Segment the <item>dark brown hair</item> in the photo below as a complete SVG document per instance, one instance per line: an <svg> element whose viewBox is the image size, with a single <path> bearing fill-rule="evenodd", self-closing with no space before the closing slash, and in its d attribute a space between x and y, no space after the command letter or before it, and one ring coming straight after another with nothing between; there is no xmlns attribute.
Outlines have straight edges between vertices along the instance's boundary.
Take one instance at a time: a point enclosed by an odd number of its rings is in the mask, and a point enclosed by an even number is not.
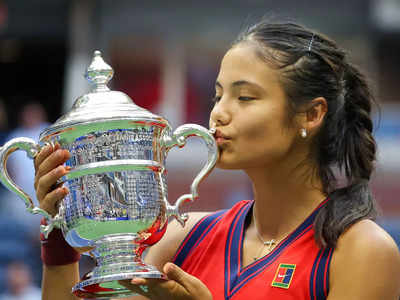
<svg viewBox="0 0 400 300"><path fill-rule="evenodd" d="M364 76L357 68L347 61L346 53L337 46L335 42L325 36L294 23L270 23L266 21L262 21L241 33L232 46L245 42L250 42L256 44L257 54L271 66L280 70L282 84L291 106L295 110L317 97L325 97L328 107L322 126L312 142L312 155L317 164L317 173L323 184L324 192L329 195L329 199L319 212L315 221L315 239L323 247L335 247L339 236L349 226L362 219L374 219L376 215L376 204L369 187L369 180L374 167L376 151L376 144L372 134L373 124L370 114L372 105L375 101ZM338 175L335 169L341 170L346 179L346 185L338 187Z"/></svg>

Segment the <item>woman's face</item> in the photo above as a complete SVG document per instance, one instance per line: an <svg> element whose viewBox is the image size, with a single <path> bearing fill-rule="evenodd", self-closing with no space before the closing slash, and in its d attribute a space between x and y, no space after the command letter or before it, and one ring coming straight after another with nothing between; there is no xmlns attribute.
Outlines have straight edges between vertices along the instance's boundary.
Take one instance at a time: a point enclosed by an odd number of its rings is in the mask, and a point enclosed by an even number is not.
<svg viewBox="0 0 400 300"><path fill-rule="evenodd" d="M219 168L234 169L246 169L271 167L275 164L279 164L290 156L291 152L296 148L296 142L299 138L299 129L288 125L288 104L278 76L279 70L272 69L255 54L255 45L243 44L237 45L228 51L222 60L219 73L216 82L216 102L210 117L210 126L217 129L216 138L220 153L220 158L217 164Z"/></svg>

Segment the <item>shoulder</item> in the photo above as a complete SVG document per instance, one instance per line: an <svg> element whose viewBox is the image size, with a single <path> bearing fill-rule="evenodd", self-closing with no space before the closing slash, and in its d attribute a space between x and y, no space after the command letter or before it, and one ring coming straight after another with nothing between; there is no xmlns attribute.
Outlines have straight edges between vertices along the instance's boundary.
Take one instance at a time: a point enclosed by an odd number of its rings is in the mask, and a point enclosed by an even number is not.
<svg viewBox="0 0 400 300"><path fill-rule="evenodd" d="M397 246L389 234L384 231L381 227L371 220L361 220L353 225L340 236L335 250L332 259L330 271L330 287L329 300L340 299L397 299L400 294L400 255Z"/></svg>
<svg viewBox="0 0 400 300"><path fill-rule="evenodd" d="M202 218L212 214L212 212L193 212L188 214L189 217L184 227L183 227L174 219L168 224L166 232L161 240L154 245L150 247L147 254L146 253L145 261L161 269L166 262L170 262L175 254L178 248L187 235L191 230Z"/></svg>
<svg viewBox="0 0 400 300"><path fill-rule="evenodd" d="M361 220L353 225L340 236L335 252L334 256L350 262L354 259L363 260L373 259L375 262L378 258L385 259L386 262L391 259L400 264L400 257L398 248L391 236L377 224L370 220Z"/></svg>

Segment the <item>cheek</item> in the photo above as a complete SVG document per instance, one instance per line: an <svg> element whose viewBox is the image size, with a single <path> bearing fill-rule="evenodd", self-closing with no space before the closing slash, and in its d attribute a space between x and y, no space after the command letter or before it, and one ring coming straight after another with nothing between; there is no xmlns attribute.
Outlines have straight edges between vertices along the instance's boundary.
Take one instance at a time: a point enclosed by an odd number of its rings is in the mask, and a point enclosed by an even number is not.
<svg viewBox="0 0 400 300"><path fill-rule="evenodd" d="M264 120L260 122L255 122L247 123L248 126L240 128L240 134L241 138L238 145L243 156L249 159L262 160L270 160L277 159L287 154L289 151L293 142L293 135L290 129L280 120L276 118L268 121L265 117Z"/></svg>
<svg viewBox="0 0 400 300"><path fill-rule="evenodd" d="M280 120L272 114L266 114L255 113L247 115L249 116L245 119L235 125L240 125L237 129L241 138L245 142L250 143L263 144L276 137L282 135L282 128Z"/></svg>

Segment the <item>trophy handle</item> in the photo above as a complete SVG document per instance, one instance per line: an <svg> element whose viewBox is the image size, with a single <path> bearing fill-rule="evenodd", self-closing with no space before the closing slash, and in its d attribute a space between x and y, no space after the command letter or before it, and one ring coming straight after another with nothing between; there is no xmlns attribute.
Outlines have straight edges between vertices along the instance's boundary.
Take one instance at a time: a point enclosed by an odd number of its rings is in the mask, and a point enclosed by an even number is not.
<svg viewBox="0 0 400 300"><path fill-rule="evenodd" d="M32 139L23 137L15 138L9 141L3 145L0 149L0 180L7 189L16 194L25 202L26 208L27 211L33 214L39 214L43 216L47 221L48 225L41 225L40 230L44 234L46 238L53 228L55 226L59 227L57 221L59 218L57 214L53 219L45 210L35 206L30 196L19 187L11 178L8 173L7 168L7 161L10 154L18 150L22 150L26 152L29 158L34 159L36 155L40 152L41 147Z"/></svg>
<svg viewBox="0 0 400 300"><path fill-rule="evenodd" d="M198 186L201 181L206 178L213 169L217 161L219 152L214 138L210 131L202 126L195 124L185 124L178 127L171 136L166 136L164 139L164 144L167 151L176 145L180 148L184 147L186 143L186 139L189 137L196 136L202 138L205 142L208 149L208 157L207 162L198 174L194 179L191 185L190 194L185 194L179 197L175 203L175 205L170 205L167 201L167 215L175 217L183 227L188 217L187 214L179 212L179 208L183 203L196 200L198 197Z"/></svg>

